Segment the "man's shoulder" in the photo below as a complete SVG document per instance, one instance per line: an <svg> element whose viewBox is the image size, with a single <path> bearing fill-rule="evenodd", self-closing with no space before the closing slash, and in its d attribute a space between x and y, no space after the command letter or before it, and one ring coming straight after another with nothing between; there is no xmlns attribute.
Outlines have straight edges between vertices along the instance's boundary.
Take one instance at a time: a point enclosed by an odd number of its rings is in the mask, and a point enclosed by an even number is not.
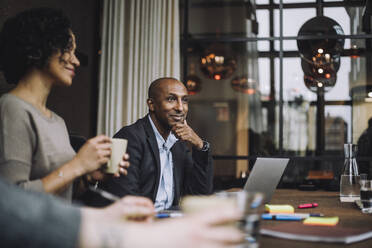
<svg viewBox="0 0 372 248"><path fill-rule="evenodd" d="M128 138L128 136L141 136L145 134L145 125L146 117L139 119L134 123L127 126L122 127L114 136L114 138Z"/></svg>

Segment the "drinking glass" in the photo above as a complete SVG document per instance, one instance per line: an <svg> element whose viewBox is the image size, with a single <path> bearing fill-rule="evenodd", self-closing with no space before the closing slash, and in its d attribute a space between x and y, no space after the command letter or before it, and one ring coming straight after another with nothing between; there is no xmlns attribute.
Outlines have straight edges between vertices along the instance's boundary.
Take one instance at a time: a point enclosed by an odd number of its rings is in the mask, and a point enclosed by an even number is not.
<svg viewBox="0 0 372 248"><path fill-rule="evenodd" d="M244 191L232 192L220 192L211 196L189 196L184 198L181 202L182 211L186 214L191 214L218 208L231 207L240 211L243 215L242 219L237 223L233 224L246 234L246 241L243 245L234 246L234 248L255 248L259 247L259 225L261 213L263 211L262 204L265 196L261 193L249 192L242 190Z"/></svg>
<svg viewBox="0 0 372 248"><path fill-rule="evenodd" d="M340 202L353 202L360 199L360 189L359 180L360 178L357 165L356 158L357 146L353 144L349 143L344 145L344 150L345 156L344 167L343 172L340 178Z"/></svg>
<svg viewBox="0 0 372 248"><path fill-rule="evenodd" d="M236 202L237 207L243 214L243 219L239 221L238 226L246 235L246 244L239 246L239 248L247 247L251 248L255 248L259 247L259 238L260 218L263 208L261 208L264 198L264 194L257 192L248 192L243 190L238 192L221 192L215 195L221 198L231 199Z"/></svg>
<svg viewBox="0 0 372 248"><path fill-rule="evenodd" d="M360 180L360 186L361 184L360 191L360 198L362 206L362 212L367 213L372 213L372 180L368 180L364 179L366 180Z"/></svg>

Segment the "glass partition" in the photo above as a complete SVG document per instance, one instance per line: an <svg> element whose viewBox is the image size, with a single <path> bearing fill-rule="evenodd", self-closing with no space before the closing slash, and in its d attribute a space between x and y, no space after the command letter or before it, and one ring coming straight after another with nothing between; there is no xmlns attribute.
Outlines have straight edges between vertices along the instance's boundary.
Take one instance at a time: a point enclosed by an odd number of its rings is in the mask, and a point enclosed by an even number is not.
<svg viewBox="0 0 372 248"><path fill-rule="evenodd" d="M284 0L251 1L245 0L182 0L181 4L183 38L182 43L183 79L191 95L189 115L190 123L201 136L211 141L216 165L215 177L241 179L249 173L252 162L257 156L278 157L291 157L291 162L282 181L282 185L296 185L313 180L335 186L342 167L344 143L351 142L362 145L360 163L371 161L370 155L362 153L367 145L372 149L372 118L369 132L368 122L372 115L372 57L368 50L371 46L371 23L364 21L371 16L364 16L364 1L346 1ZM315 25L304 28L311 18L315 20ZM186 15L189 25L183 25ZM369 166L363 166L365 170L369 171Z"/></svg>

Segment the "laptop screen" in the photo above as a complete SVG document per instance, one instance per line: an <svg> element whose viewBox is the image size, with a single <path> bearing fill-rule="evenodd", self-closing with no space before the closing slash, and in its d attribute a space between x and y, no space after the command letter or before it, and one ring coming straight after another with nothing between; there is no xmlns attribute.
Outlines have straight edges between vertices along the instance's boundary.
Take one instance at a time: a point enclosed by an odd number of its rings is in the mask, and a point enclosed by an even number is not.
<svg viewBox="0 0 372 248"><path fill-rule="evenodd" d="M250 192L260 192L265 194L265 198L264 203L270 202L272 196L278 184L289 161L289 158L257 158L252 170L250 173L243 190Z"/></svg>

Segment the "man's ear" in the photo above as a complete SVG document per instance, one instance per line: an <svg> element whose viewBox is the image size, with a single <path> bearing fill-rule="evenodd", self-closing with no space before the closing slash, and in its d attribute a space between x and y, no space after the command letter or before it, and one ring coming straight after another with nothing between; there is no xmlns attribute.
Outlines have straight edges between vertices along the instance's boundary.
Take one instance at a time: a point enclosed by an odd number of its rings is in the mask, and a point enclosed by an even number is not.
<svg viewBox="0 0 372 248"><path fill-rule="evenodd" d="M149 110L150 111L154 111L154 104L153 99L149 98L147 99L147 103Z"/></svg>

